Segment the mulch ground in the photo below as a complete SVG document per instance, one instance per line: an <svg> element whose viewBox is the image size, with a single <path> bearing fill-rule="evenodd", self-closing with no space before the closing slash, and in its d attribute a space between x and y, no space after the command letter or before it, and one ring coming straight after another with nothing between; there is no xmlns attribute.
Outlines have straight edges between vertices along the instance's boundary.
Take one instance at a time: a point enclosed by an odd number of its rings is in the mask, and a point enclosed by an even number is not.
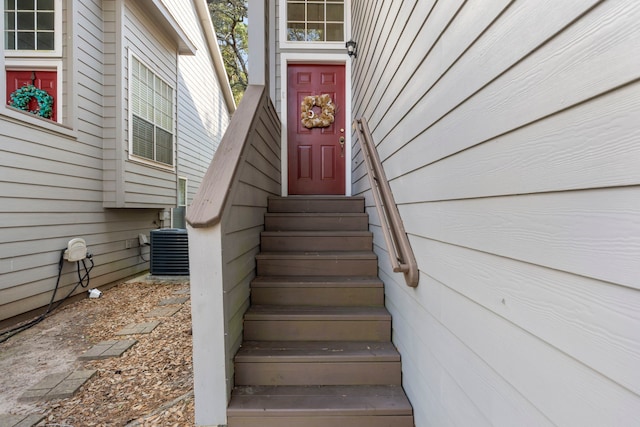
<svg viewBox="0 0 640 427"><path fill-rule="evenodd" d="M45 403L46 417L40 426L67 426L71 427L88 426L194 426L194 420L191 319L190 301L185 302L177 313L170 317L153 319L145 318L145 314L158 307L158 303L164 299L176 297L175 291L188 288L188 283L162 283L128 282L106 290L101 298L82 300L64 308L91 319L83 328L84 339L91 344L113 339L137 339L138 343L118 358L82 362L83 369L97 369L97 374L82 387L73 397ZM114 334L129 323L141 323L161 319L160 325L149 334L122 337ZM50 320L55 321L55 313Z"/></svg>

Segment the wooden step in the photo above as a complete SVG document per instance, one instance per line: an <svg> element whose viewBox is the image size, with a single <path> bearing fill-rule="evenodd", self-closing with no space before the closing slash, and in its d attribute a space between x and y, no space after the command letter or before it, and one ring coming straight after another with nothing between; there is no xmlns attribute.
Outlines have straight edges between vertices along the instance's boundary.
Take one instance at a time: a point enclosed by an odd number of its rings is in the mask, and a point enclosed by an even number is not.
<svg viewBox="0 0 640 427"><path fill-rule="evenodd" d="M388 386L253 386L235 387L227 412L229 427L413 427L412 408L401 387L390 385Z"/></svg>
<svg viewBox="0 0 640 427"><path fill-rule="evenodd" d="M325 196L296 196L287 198L271 197L265 217L265 230L261 236L261 253L256 256L257 274L251 284L251 306L244 316L243 343L234 360L234 388L227 411L229 427L414 427L411 406L401 387L400 356L391 342L391 318L384 306L384 285L377 276L377 256L372 252L373 237L369 230L364 198Z"/></svg>
<svg viewBox="0 0 640 427"><path fill-rule="evenodd" d="M368 231L335 231L266 231L261 234L261 250L266 252L277 251L371 251L373 247L373 234Z"/></svg>
<svg viewBox="0 0 640 427"><path fill-rule="evenodd" d="M288 197L270 197L268 201L268 212L305 212L309 213L332 212L343 212L360 213L364 212L364 207L365 203L364 198L360 197L328 196L292 196Z"/></svg>
<svg viewBox="0 0 640 427"><path fill-rule="evenodd" d="M346 276L258 276L251 282L251 303L257 305L272 305L341 306L382 306L384 302L384 289L382 281L378 277Z"/></svg>
<svg viewBox="0 0 640 427"><path fill-rule="evenodd" d="M353 251L351 252L262 252L256 256L257 276L320 276L324 275L331 276L377 276L377 256L371 251Z"/></svg>
<svg viewBox="0 0 640 427"><path fill-rule="evenodd" d="M235 385L352 385L401 384L401 376L400 355L390 342L277 342L250 341L244 342L235 359Z"/></svg>
<svg viewBox="0 0 640 427"><path fill-rule="evenodd" d="M390 315L384 307L328 307L306 306L251 306L244 316L244 341L374 341L378 342L390 341L391 335Z"/></svg>
<svg viewBox="0 0 640 427"><path fill-rule="evenodd" d="M368 215L364 213L266 213L264 218L265 222L265 231L332 231L336 230L351 231L368 231Z"/></svg>

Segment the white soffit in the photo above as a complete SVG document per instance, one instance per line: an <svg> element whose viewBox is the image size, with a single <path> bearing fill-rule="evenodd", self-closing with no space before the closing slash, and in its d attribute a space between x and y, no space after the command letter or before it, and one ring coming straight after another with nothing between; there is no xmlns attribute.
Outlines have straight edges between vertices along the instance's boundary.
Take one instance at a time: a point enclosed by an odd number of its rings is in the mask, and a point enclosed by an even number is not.
<svg viewBox="0 0 640 427"><path fill-rule="evenodd" d="M157 24L167 31L168 35L177 43L179 55L195 55L197 49L195 45L180 26L178 22L169 11L164 4L162 0L142 0L140 3L142 7L146 9L150 16Z"/></svg>

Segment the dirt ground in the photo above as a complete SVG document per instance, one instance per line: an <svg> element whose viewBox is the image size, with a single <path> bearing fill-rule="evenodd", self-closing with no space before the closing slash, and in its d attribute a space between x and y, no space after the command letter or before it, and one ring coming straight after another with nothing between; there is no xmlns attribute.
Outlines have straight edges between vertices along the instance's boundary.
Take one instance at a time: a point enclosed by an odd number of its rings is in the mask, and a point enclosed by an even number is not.
<svg viewBox="0 0 640 427"><path fill-rule="evenodd" d="M82 300L58 309L41 323L13 337L0 346L0 413L23 414L36 413L45 414L45 419L38 426L123 426L128 425L157 426L194 426L192 385L193 381L190 304L188 300L173 317L152 319L143 317L163 299L177 297L176 291L189 289L188 282L133 280L105 290L101 298ZM45 402L18 402L19 395L50 374L66 372L77 369L96 369L97 373L73 397ZM77 357L98 342L111 339L127 339L132 337L119 337L114 334L126 325L160 319L160 324L151 334L133 336L139 342L121 357L94 361L77 361Z"/></svg>

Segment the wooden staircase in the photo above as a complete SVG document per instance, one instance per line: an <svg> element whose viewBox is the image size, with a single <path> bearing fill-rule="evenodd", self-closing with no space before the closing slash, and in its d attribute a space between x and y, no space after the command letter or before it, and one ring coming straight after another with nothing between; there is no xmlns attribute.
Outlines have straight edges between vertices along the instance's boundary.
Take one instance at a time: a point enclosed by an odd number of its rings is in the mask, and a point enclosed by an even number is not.
<svg viewBox="0 0 640 427"><path fill-rule="evenodd" d="M412 408L402 389L400 356L391 342L391 318L384 306L383 286L377 275L377 259L372 250L372 235L368 230L368 219L362 198L326 197L270 198L261 244L261 253L257 255L257 276L251 286L251 306L244 317L244 342L235 359L235 386L227 412L229 427L413 427Z"/></svg>

